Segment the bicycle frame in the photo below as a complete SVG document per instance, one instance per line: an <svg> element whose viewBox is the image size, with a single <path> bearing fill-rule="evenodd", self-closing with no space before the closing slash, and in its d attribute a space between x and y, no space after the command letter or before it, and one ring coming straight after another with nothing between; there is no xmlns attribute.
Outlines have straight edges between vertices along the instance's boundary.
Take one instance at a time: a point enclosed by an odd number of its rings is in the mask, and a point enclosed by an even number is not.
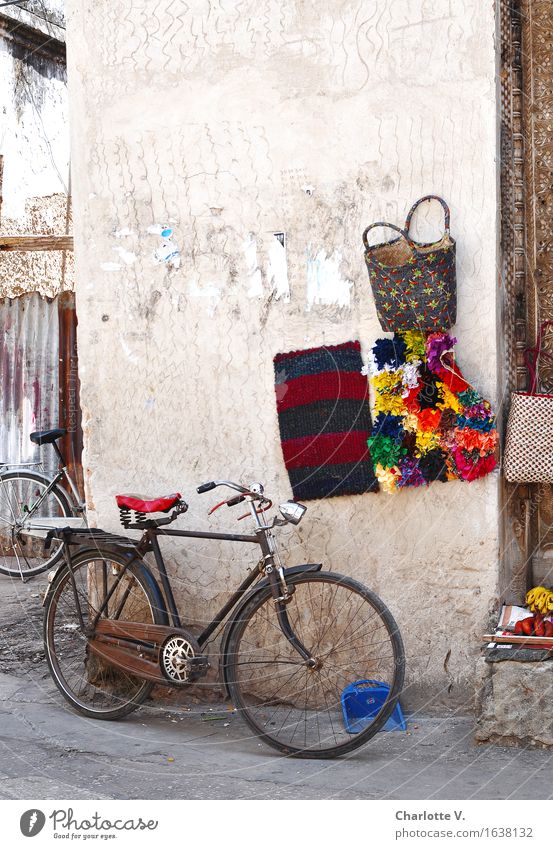
<svg viewBox="0 0 553 849"><path fill-rule="evenodd" d="M35 502L20 517L14 514L13 508L9 504L12 515L11 519L0 515L0 519L8 523L13 522L17 524L21 530L29 535L42 537L51 524L46 525L46 519L33 518L39 510L42 504L65 476L73 489L70 493L65 487L62 491L67 498L72 514L77 517L85 512L85 505L78 500L78 492L74 483L65 469L60 469L56 475L51 479L41 472L33 473L41 479L45 489ZM10 468L9 472L16 472L24 466ZM0 488L4 485L2 473L0 471ZM82 517L74 521L85 522Z"/></svg>
<svg viewBox="0 0 553 849"><path fill-rule="evenodd" d="M153 686L201 685L214 687L214 673L233 706L256 735L288 756L327 757L350 752L383 728L396 705L403 680L404 654L401 639L391 613L375 594L354 579L331 571L319 573L323 564L310 562L285 569L280 559L274 529L287 523L298 525L307 507L288 500L278 506L279 514L266 518L272 504L260 482L247 486L229 481L209 481L196 488L199 494L223 485L240 493L215 504L209 512L248 501L254 525L244 533L168 528L188 506L179 494L157 498L134 495L116 496L123 528L141 532L134 539L97 528L74 530L70 526L53 528L46 539L60 542L67 562L52 575L45 599L44 632L46 659L57 687L70 704L85 716L112 720L127 715L147 699ZM198 629L184 605L182 624L160 544L163 537L234 542L259 546L260 552L237 587L209 622L206 616ZM364 687L381 686L382 699L366 698L367 710L349 708L349 695Z"/></svg>
<svg viewBox="0 0 553 849"><path fill-rule="evenodd" d="M238 534L167 529L156 527L147 527L138 543L127 538L123 540L127 546L132 545L134 553L117 575L89 627L85 627L80 607L74 575L70 568L72 587L83 630L89 635L93 633L102 616L107 610L110 601L130 565L144 556L148 551L153 553L171 623L174 628L183 628L159 543L159 536L220 540L260 545L262 555L256 568L248 575L197 638L198 645L203 646L264 572L271 589L279 623L285 637L309 665L314 665L316 661L294 633L286 612L286 604L292 595L287 593L284 570L278 557L269 526L261 524L256 509L251 504L251 510L256 519L256 529L254 534ZM58 535L63 538L66 562L71 565L70 536L79 537L79 532L62 530ZM119 544L123 538L98 531L106 543ZM124 594L114 618L119 615L126 598ZM310 569L315 564L305 564Z"/></svg>
<svg viewBox="0 0 553 849"><path fill-rule="evenodd" d="M70 487L64 487L65 492L69 494L72 501L73 501L73 508L79 512L84 512L86 508L85 502L81 500L80 494L75 482L69 473L67 467L63 466L58 472L54 479L57 483L64 478Z"/></svg>
<svg viewBox="0 0 553 849"><path fill-rule="evenodd" d="M0 463L0 492L3 506L0 520L6 529L10 528L11 544L11 554L18 569L2 569L8 574L18 573L24 583L28 578L22 565L25 560L28 569L27 555L31 548L21 548L27 544L27 538L36 539L43 539L56 523L61 524L56 510L52 516L48 507L45 511L45 515L41 516L43 506L47 504L52 495L61 506L61 512L67 525L84 527L86 522L85 515L86 505L81 499L77 486L70 474L59 446L54 442L52 446L58 459L58 468L55 474L46 471L42 459L30 462L12 463L4 462ZM12 482L18 478L31 484L22 503L17 496L17 491L12 498ZM30 570L31 576L44 570L39 565ZM51 558L52 565L59 557L59 549ZM44 569L48 567L48 560L44 565Z"/></svg>
<svg viewBox="0 0 553 849"><path fill-rule="evenodd" d="M182 627L163 557L159 544L158 536L222 540L254 544L261 544L259 535L246 535L202 532L198 531L170 530L156 530L151 536L151 543L164 594L166 598L172 622L176 627ZM202 646L222 622L260 575L260 570L258 568L249 573L230 598L216 614L214 618L204 629L198 637L198 643Z"/></svg>
<svg viewBox="0 0 553 849"><path fill-rule="evenodd" d="M106 609L121 580L129 566L149 551L153 552L157 569L172 625L176 628L182 628L181 621L168 575L164 559L158 541L159 536L222 540L260 545L262 537L255 535L176 530L154 528L146 530L137 545L133 556L118 574L96 615L93 624L93 628ZM249 574L198 637L198 642L200 646L204 644L261 574L258 563L258 568ZM66 548L65 553L67 562L71 562L70 545L65 541Z"/></svg>
<svg viewBox="0 0 553 849"><path fill-rule="evenodd" d="M85 502L81 500L79 492L75 482L69 473L65 460L57 443L53 441L52 447L58 458L60 464L58 472L54 478L52 484L53 486L65 478L69 486L63 489L69 494L70 498L73 502L73 508L78 512L84 512L86 507Z"/></svg>
<svg viewBox="0 0 553 849"><path fill-rule="evenodd" d="M43 501L60 482L65 479L68 485L63 487L63 491L68 497L70 503L74 510L82 513L85 509L85 504L81 499L77 486L68 471L68 467L62 464L53 478L51 478L44 472L44 464L41 462L28 463L8 464L0 464L0 486L2 482L2 475L6 472L28 471L31 466L39 470L34 473L43 478L44 483L48 484L45 490L26 515L29 517L39 508Z"/></svg>

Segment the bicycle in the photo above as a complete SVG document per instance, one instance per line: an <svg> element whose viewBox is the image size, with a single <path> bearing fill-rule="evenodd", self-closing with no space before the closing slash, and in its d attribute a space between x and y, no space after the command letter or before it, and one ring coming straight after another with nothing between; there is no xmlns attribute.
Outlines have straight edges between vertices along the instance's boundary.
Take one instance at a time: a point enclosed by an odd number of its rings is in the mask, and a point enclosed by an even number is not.
<svg viewBox="0 0 553 849"><path fill-rule="evenodd" d="M281 562L273 529L286 523L299 524L307 508L293 501L284 502L270 522L265 515L272 505L260 483L246 487L231 481L212 481L197 487L198 494L223 485L239 492L211 509L246 502L254 525L252 534L236 534L166 528L188 508L179 493L161 498L121 495L116 498L124 528L143 531L139 540L97 529L80 530L58 528L49 533L64 545L64 559L49 586L44 603L44 636L47 662L54 681L66 700L84 716L110 720L125 716L142 704L155 684L185 687L206 677L210 665L205 646L224 622L219 665L226 693L248 726L271 747L295 757L325 758L343 755L366 743L386 722L397 704L403 683L405 661L401 636L390 611L374 593L352 578L323 570L320 562L285 568ZM163 536L234 541L259 545L261 559L206 627L197 635L182 626L159 543ZM344 694L350 684L359 684L364 695L360 717L358 704L346 704ZM363 689L381 684L389 688L384 702L376 707ZM160 583L142 558L149 551L153 554ZM74 556L71 546L81 546ZM358 718L351 722L351 710Z"/></svg>
<svg viewBox="0 0 553 849"><path fill-rule="evenodd" d="M69 473L57 441L67 433L66 429L58 428L30 433L30 440L39 446L51 444L59 460L58 473L52 478L40 471L32 471L29 467L38 467L39 463L22 464L12 469L7 463L1 464L0 477L0 573L13 577L19 577L24 581L50 569L60 560L63 552L62 544L52 547L47 557L44 550L44 542L49 531L63 520L65 524L77 528L85 525L84 513L85 505L81 501L77 487ZM67 484L66 488L59 485L64 478Z"/></svg>

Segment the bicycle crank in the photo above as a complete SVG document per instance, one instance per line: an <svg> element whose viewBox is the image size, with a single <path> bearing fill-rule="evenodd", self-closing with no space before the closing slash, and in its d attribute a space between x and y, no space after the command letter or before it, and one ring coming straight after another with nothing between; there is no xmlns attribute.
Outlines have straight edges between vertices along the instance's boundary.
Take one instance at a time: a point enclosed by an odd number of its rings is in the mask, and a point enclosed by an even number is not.
<svg viewBox="0 0 553 849"><path fill-rule="evenodd" d="M200 647L195 637L189 632L181 628L173 628L169 626L106 619L102 619L97 623L94 636L89 639L88 645L93 653L111 665L133 675L161 684L169 684L177 686L193 682L205 676L210 666L206 656L202 656Z"/></svg>

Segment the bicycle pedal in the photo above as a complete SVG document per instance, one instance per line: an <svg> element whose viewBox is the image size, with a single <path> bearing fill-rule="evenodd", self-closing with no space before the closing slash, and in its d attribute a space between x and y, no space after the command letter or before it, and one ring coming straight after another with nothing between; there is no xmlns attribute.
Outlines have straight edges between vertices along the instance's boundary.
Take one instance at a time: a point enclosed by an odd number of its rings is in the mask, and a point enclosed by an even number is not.
<svg viewBox="0 0 553 849"><path fill-rule="evenodd" d="M186 663L188 674L188 681L191 682L198 680L206 675L210 667L207 656L197 656L188 659Z"/></svg>

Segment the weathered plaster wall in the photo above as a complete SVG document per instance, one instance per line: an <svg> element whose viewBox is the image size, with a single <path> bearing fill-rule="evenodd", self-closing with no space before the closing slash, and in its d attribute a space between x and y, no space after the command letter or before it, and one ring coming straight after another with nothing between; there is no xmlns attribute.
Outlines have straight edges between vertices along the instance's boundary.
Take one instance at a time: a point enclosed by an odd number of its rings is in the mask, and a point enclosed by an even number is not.
<svg viewBox="0 0 553 849"><path fill-rule="evenodd" d="M429 191L444 195L452 205L452 231L458 241L459 319L456 329L460 367L493 401L496 391L496 128L494 16L492 0L342 0L236 3L173 0L156 4L69 0L69 70L76 219L77 299L88 496L93 518L103 525L117 527L113 493L128 490L182 490L191 504L183 524L207 526L206 511L214 497L194 495L197 483L215 477L264 481L269 493L281 499L291 494L281 455L274 402L272 356L280 351L360 337L365 353L379 332L362 253L361 232L370 221L385 219L400 223L413 200ZM405 635L412 700L464 703L471 688L479 638L495 599L498 564L497 477L472 484L450 483L392 496L380 494L313 502L300 530L283 534L290 563L318 558L367 582L387 600ZM197 619L220 603L251 559L250 551L212 544L172 548L172 566L187 614ZM154 262L163 225L172 227L181 262ZM232 527L234 513L220 511L209 526ZM435 217L419 223L419 234L439 233ZM286 233L285 259L275 233Z"/></svg>
<svg viewBox="0 0 553 849"><path fill-rule="evenodd" d="M70 214L67 201L69 189L69 141L68 108L65 59L63 55L63 5L60 0L47 0L46 4L31 3L26 10L11 6L0 11L0 153L3 166L1 185L0 227L3 234L12 235L25 233L44 234L70 232ZM73 263L71 254L56 252L11 252L0 254L0 296L14 297L25 292L38 292L46 298L73 287Z"/></svg>

